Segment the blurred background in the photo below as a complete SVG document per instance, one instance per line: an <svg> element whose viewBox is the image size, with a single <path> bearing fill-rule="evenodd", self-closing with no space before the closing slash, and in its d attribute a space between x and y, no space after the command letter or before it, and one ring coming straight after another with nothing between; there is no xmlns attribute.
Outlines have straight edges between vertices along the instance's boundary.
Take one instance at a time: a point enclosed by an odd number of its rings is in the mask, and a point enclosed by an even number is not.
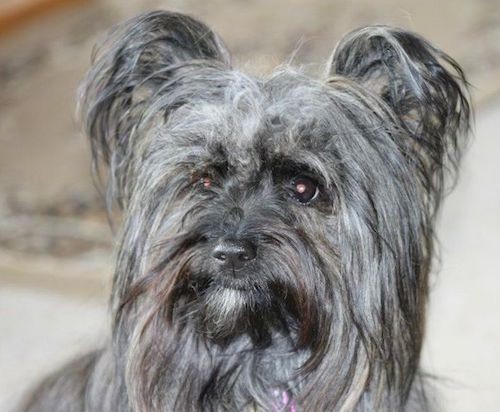
<svg viewBox="0 0 500 412"><path fill-rule="evenodd" d="M180 0L164 1L142 0L0 0L0 411L8 411L27 387L68 359L105 340L108 321L106 303L112 268L112 237L101 200L91 180L88 146L74 119L76 88L88 66L92 46L108 26L147 9L164 8L193 14L214 28L225 40L240 67L255 73L267 73L301 45L296 62L323 64L341 35L361 25L379 23L398 25L419 32L459 61L470 79L476 112L475 136L466 156L458 186L446 201L440 221L441 262L433 277L427 338L423 356L426 369L438 377L436 384L445 411L499 411L500 405L500 139L497 135L500 128L500 0L347 1L337 0Z"/></svg>

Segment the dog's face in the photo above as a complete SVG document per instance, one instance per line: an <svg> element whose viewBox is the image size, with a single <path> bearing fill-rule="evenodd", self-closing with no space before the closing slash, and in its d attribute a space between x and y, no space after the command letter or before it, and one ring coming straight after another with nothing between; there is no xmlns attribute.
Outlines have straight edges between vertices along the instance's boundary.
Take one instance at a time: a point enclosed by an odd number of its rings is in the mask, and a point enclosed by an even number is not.
<svg viewBox="0 0 500 412"><path fill-rule="evenodd" d="M468 128L469 108L462 89L463 75L455 63L416 35L384 27L370 27L350 34L336 48L323 79L314 79L285 67L264 79L256 79L233 69L221 41L207 27L185 16L162 12L145 15L125 24L110 38L84 85L82 99L83 115L96 155L101 155L110 168L110 192L124 209L124 226L114 287L117 328L127 323L126 334L149 342L150 348L168 347L168 334L182 336L188 330L203 340L224 347L239 339L248 339L247 347L265 349L286 336L289 350L304 354L284 380L298 371L312 373L328 357L329 367L339 367L335 379L368 382L368 373L358 374L353 370L374 370L376 362L385 362L384 383L392 379L410 385L395 368L416 368L421 341L428 272L432 253L432 223L443 189L443 169L459 159L459 134ZM340 367L349 362L353 369Z"/></svg>

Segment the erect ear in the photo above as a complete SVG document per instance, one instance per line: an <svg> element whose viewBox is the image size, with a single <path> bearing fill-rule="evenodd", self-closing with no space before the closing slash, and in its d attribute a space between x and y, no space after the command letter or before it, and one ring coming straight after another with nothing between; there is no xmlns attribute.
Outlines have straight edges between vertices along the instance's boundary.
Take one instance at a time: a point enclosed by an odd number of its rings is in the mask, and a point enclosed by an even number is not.
<svg viewBox="0 0 500 412"><path fill-rule="evenodd" d="M329 75L339 75L353 80L380 97L399 120L399 124L412 139L410 146L425 180L428 190L441 190L443 175L443 164L454 168L459 160L462 137L469 130L470 106L468 100L467 82L461 69L453 59L416 34L400 29L383 26L369 26L352 32L345 36L336 47L328 64Z"/></svg>
<svg viewBox="0 0 500 412"><path fill-rule="evenodd" d="M208 65L230 66L229 54L219 37L204 24L186 15L163 11L156 11L140 15L114 28L96 49L93 55L91 68L81 86L79 100L79 111L86 133L90 138L94 160L101 158L110 166L110 178L115 182L122 179L123 170L126 166L126 153L132 149L130 140L147 106L148 99L163 85L172 81L176 71L187 65L195 67ZM114 196L120 198L124 183L117 182Z"/></svg>

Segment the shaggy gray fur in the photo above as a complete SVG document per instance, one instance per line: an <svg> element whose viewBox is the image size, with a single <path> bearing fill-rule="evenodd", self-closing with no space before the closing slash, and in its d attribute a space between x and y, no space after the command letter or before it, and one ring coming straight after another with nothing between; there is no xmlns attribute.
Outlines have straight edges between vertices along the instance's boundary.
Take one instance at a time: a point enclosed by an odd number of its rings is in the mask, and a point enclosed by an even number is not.
<svg viewBox="0 0 500 412"><path fill-rule="evenodd" d="M23 409L27 411L238 411L250 410L353 411L423 411L431 408L419 365L434 239L433 224L447 181L454 176L469 127L470 112L464 75L455 62L416 34L385 26L364 27L345 36L333 52L324 78L312 78L289 67L280 68L267 78L253 78L233 68L223 42L203 24L185 15L161 11L141 15L117 27L100 47L81 90L81 114L95 159L108 169L107 199L123 209L111 303L113 317L112 334L109 344L46 380ZM213 248L223 240L250 243L258 255L239 271L229 270L213 257ZM301 183L316 192L306 199ZM283 392L291 401L287 406L278 402Z"/></svg>

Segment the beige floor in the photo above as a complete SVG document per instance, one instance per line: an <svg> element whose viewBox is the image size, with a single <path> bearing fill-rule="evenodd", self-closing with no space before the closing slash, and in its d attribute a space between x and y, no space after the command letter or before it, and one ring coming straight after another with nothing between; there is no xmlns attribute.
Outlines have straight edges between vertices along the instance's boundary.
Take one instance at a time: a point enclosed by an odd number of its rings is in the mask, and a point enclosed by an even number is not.
<svg viewBox="0 0 500 412"><path fill-rule="evenodd" d="M1 367L0 382L0 411L10 411L27 388L45 374L72 357L85 351L103 341L106 335L106 310L104 305L91 300L79 300L48 292L24 288L2 287L0 291L0 363Z"/></svg>
<svg viewBox="0 0 500 412"><path fill-rule="evenodd" d="M445 399L446 411L500 411L500 181L500 101L483 109L477 114L476 136L465 158L459 184L447 200L443 211L440 232L442 256L441 271L436 278L431 299L427 344L424 351L425 362L429 370L445 378L438 386Z"/></svg>

